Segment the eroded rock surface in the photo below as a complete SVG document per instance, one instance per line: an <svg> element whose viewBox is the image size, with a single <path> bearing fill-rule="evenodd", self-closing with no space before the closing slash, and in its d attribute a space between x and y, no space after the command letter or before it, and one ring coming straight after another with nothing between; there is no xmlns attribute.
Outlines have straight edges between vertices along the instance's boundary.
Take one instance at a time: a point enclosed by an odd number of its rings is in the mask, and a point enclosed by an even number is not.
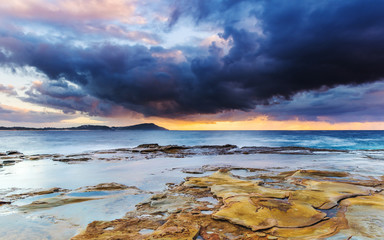
<svg viewBox="0 0 384 240"><path fill-rule="evenodd" d="M208 240L229 239L319 239L330 237L339 234L346 239L352 236L359 236L378 239L384 235L383 229L384 215L384 196L381 192L383 184L382 179L373 178L361 185L348 173L302 170L277 175L269 174L272 181L249 180L232 175L228 169L223 169L206 177L188 177L185 182L179 185L171 185L165 192L154 195L149 199L137 205L135 211L128 212L125 218L108 222L102 222L96 221L90 224L85 231L72 239L142 239L204 239ZM205 201L211 198L215 198L217 202ZM290 186L285 189L280 188L285 185ZM280 186L275 188L274 184ZM266 180L268 175L264 175Z"/></svg>
<svg viewBox="0 0 384 240"><path fill-rule="evenodd" d="M5 153L0 153L0 161L3 160L16 161L11 163L13 164L23 160L31 160L52 159L50 160L66 163L79 163L94 160L119 161L124 160L136 160L163 157L169 157L182 158L187 156L206 155L204 156L215 155L251 154L269 154L273 153L278 154L290 154L301 155L316 154L326 152L346 152L346 151L322 149L316 149L301 147L239 147L235 145L210 145L190 146L168 145L162 146L154 143L152 144L142 144L136 147L130 148L123 148L108 150L104 150L89 152L78 154L63 155L57 154L44 154L26 155L14 150L8 151ZM186 169L183 171L190 172L203 173L207 171L211 171L215 169L204 166L200 169L190 170ZM249 169L249 171L255 171L259 169ZM231 168L235 170L236 166Z"/></svg>
<svg viewBox="0 0 384 240"><path fill-rule="evenodd" d="M94 191L110 191L127 190L129 189L138 194L144 192L135 186L128 186L126 185L113 182L111 183L102 183L94 186L90 186L82 188L79 189L79 191L89 192Z"/></svg>
<svg viewBox="0 0 384 240"><path fill-rule="evenodd" d="M63 195L61 196L53 197L41 199L33 202L29 204L19 207L19 210L25 212L37 210L45 209L62 206L64 205L83 202L86 201L98 199L99 198L79 197L71 197Z"/></svg>
<svg viewBox="0 0 384 240"><path fill-rule="evenodd" d="M19 210L25 212L37 210L57 207L65 205L100 199L115 197L119 195L132 195L143 194L147 192L141 190L136 187L132 186L127 186L122 184L116 183L102 183L95 186L90 186L77 189L72 191L58 188L54 188L46 190L34 192L27 193L18 195L12 195L11 198L15 200L24 198L28 196L33 196L44 195L54 193L61 193L54 196L45 198L34 201L32 203L18 207ZM97 195L91 195L87 194L88 193L97 192Z"/></svg>
<svg viewBox="0 0 384 240"><path fill-rule="evenodd" d="M55 187L55 188L44 189L40 190L31 191L22 193L6 195L2 200L5 200L11 203L14 201L21 199L25 199L24 198L37 196L50 194L54 193L67 192L70 190ZM10 191L12 191L11 189Z"/></svg>
<svg viewBox="0 0 384 240"><path fill-rule="evenodd" d="M360 196L355 198L351 198L341 201L340 205L346 208L345 217L348 222L349 228L343 231L347 235L355 236L364 238L369 239L379 239L383 238L384 234L384 194L373 194L369 196Z"/></svg>
<svg viewBox="0 0 384 240"><path fill-rule="evenodd" d="M291 201L269 198L253 198L246 196L235 196L237 197L232 197L226 200L225 206L212 216L216 219L222 219L230 221L230 222L248 227L255 231L263 229L267 229L272 227L291 228L299 228L312 225L322 220L326 217L326 214L316 210L308 203L297 201Z"/></svg>

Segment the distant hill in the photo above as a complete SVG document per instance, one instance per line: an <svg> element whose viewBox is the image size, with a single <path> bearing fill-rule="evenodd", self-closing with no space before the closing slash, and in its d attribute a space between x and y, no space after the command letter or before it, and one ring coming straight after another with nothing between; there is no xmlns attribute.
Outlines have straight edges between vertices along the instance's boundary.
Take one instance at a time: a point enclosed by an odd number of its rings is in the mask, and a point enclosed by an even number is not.
<svg viewBox="0 0 384 240"><path fill-rule="evenodd" d="M82 125L77 127L63 128L39 128L19 127L0 127L0 130L25 130L23 131L30 130L40 131L55 130L168 130L168 129L155 125L157 124L149 123L144 123L142 124L134 125L130 126L116 127L112 127L101 125Z"/></svg>
<svg viewBox="0 0 384 240"><path fill-rule="evenodd" d="M165 128L164 128L152 123L145 123L141 124L135 125L123 127L113 127L113 129L120 130L169 130Z"/></svg>

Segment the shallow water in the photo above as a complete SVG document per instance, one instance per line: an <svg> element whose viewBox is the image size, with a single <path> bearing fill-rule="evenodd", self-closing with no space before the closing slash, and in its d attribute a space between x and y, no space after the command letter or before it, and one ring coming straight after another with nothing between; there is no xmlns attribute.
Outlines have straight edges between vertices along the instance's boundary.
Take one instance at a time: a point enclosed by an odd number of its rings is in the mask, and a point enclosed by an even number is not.
<svg viewBox="0 0 384 240"><path fill-rule="evenodd" d="M29 212L22 212L12 209L12 206L1 207L0 218L0 230L1 234L0 239L68 239L77 234L91 222L95 220L99 220L110 221L124 216L125 212L134 210L135 205L149 197L147 194L142 194L138 195L129 195L78 203L65 205L53 208ZM9 208L8 211L4 208Z"/></svg>
<svg viewBox="0 0 384 240"><path fill-rule="evenodd" d="M381 176L384 169L384 161L377 161L372 164L372 160L355 153L327 153L329 154L312 155L266 154L244 155L198 156L182 158L158 158L143 160L102 161L96 160L84 163L70 164L48 160L32 161L24 161L12 166L5 167L0 170L0 189L4 190L14 188L18 193L39 189L57 187L74 190L81 187L95 185L106 182L116 182L137 187L146 191L163 191L166 187L166 183L180 183L186 176L203 176L199 174L187 174L179 171L183 168L196 168L206 164L213 165L230 165L241 167L263 168L272 171L281 171L297 169L312 169L342 171L364 175ZM0 239L29 239L14 229L26 229L23 233L44 237L55 239L67 239L77 233L89 223L95 220L111 220L122 217L128 210L133 210L135 205L149 196L148 194L120 196L116 197L66 205L50 209L41 210L30 213L18 212L16 206L30 203L35 200L54 195L50 195L32 197L17 201L10 206L0 207L0 232L5 233ZM71 193L68 195L91 196L99 196L112 193L94 192L90 193ZM238 175L249 176L242 170L233 170ZM11 225L8 221L11 219L15 220ZM202 175L210 175L209 171Z"/></svg>

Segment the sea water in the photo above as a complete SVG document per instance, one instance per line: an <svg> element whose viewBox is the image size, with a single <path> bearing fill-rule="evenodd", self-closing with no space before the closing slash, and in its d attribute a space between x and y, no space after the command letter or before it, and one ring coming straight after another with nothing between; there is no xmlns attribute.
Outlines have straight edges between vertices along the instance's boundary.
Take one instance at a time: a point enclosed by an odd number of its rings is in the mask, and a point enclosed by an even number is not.
<svg viewBox="0 0 384 240"><path fill-rule="evenodd" d="M189 146L200 145L214 145L233 144L240 147L245 146L258 146L275 147L296 146L313 148L332 149L354 150L367 149L384 149L384 131L106 131L100 130L98 131L0 131L0 152L10 150L17 150L26 154L35 154L56 153L63 154L78 153L86 151L131 147L146 143L157 143L161 145L185 145Z"/></svg>

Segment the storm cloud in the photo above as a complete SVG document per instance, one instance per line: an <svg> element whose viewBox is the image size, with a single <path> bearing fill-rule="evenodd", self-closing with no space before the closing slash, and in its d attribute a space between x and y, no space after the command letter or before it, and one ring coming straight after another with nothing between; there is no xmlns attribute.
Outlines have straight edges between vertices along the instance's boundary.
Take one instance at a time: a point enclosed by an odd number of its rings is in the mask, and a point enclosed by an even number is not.
<svg viewBox="0 0 384 240"><path fill-rule="evenodd" d="M49 113L33 111L29 111L24 109L21 109L11 108L4 105L0 104L0 120L3 121L7 121L17 123L55 123L59 122L63 120L67 120L71 118L70 116L61 114L59 113Z"/></svg>
<svg viewBox="0 0 384 240"><path fill-rule="evenodd" d="M369 84L344 86L340 86L324 91L311 91L301 92L295 95L289 100L283 100L267 106L259 106L257 110L258 114L263 114L267 116L271 119L280 121L297 119L303 121L324 121L332 123L343 122L365 122L384 121L384 115L381 113L384 105L384 81Z"/></svg>
<svg viewBox="0 0 384 240"><path fill-rule="evenodd" d="M55 104L62 106L68 103L63 110L67 112L78 111L80 107L73 100L87 97L109 103L96 111L88 110L91 115L109 115L109 106L120 106L147 116L178 117L193 114L211 114L230 110L253 111L259 108L261 112L268 112L267 107L276 108L276 98L280 102L289 101L299 93L333 88L339 86L353 86L382 80L384 76L384 7L383 1L297 1L200 1L183 1L177 5L167 3L171 9L166 32L171 30L182 20L191 20L195 26L208 25L217 30L218 36L229 43L228 50L214 42L207 48L196 45L175 46L170 48L156 46L117 44L109 42L98 42L85 46L78 46L65 42L53 43L25 34L0 34L0 64L14 67L31 66L46 75L49 80L44 85L46 89L52 89L53 85L65 80L76 86L76 90L68 84L60 86L59 98L62 102ZM35 86L35 94L30 89L26 100L44 105L42 98L49 98L51 92ZM317 117L326 114L325 107L312 109ZM80 110L87 112L88 106L82 102ZM76 95L72 98L64 96L66 91ZM292 109L291 113L293 117L299 113Z"/></svg>
<svg viewBox="0 0 384 240"><path fill-rule="evenodd" d="M62 110L65 114L75 114L76 111L86 113L91 116L113 116L121 113L121 109L113 103L90 96L77 86L61 79L61 80L45 82L35 82L25 93L26 97L20 97L23 101Z"/></svg>

